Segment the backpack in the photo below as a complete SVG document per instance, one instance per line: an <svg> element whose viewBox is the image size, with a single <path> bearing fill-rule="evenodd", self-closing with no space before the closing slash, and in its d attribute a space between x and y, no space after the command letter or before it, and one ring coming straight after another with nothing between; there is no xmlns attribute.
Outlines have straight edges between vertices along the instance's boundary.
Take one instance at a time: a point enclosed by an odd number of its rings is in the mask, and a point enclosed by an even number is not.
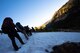
<svg viewBox="0 0 80 53"><path fill-rule="evenodd" d="M5 18L4 20L1 28L2 32L6 34L10 32L10 31L9 28L10 30L9 23L13 21L12 20L11 18Z"/></svg>
<svg viewBox="0 0 80 53"><path fill-rule="evenodd" d="M4 34L8 34L6 33L8 32L6 27L2 27L1 29Z"/></svg>
<svg viewBox="0 0 80 53"><path fill-rule="evenodd" d="M16 26L17 30L21 31L24 30L23 26L18 22L17 21Z"/></svg>

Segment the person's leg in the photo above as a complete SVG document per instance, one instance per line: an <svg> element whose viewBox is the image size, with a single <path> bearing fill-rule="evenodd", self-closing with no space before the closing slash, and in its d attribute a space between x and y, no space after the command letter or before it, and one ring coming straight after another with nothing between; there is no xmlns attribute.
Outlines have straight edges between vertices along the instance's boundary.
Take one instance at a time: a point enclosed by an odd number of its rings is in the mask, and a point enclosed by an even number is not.
<svg viewBox="0 0 80 53"><path fill-rule="evenodd" d="M31 29L30 31L29 29L30 37L32 34Z"/></svg>
<svg viewBox="0 0 80 53"><path fill-rule="evenodd" d="M26 31L24 29L22 32L28 41L28 38L29 40L27 33L26 35Z"/></svg>
<svg viewBox="0 0 80 53"><path fill-rule="evenodd" d="M32 35L30 30L28 30L28 36L31 36Z"/></svg>
<svg viewBox="0 0 80 53"><path fill-rule="evenodd" d="M18 33L15 33L16 38L20 41L21 44L25 44L24 43Z"/></svg>
<svg viewBox="0 0 80 53"><path fill-rule="evenodd" d="M26 32L28 36L30 36L29 31L29 30Z"/></svg>
<svg viewBox="0 0 80 53"><path fill-rule="evenodd" d="M11 40L13 46L16 51L19 49L17 45L16 46L15 37L11 37L13 36L11 35L8 34L8 35Z"/></svg>

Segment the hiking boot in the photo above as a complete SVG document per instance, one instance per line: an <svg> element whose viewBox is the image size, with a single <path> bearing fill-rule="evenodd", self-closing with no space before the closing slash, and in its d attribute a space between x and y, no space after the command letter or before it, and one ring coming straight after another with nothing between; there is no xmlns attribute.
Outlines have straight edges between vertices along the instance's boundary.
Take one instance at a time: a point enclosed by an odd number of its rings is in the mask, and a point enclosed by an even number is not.
<svg viewBox="0 0 80 53"><path fill-rule="evenodd" d="M13 50L17 51L22 47L18 47L20 48L16 48Z"/></svg>

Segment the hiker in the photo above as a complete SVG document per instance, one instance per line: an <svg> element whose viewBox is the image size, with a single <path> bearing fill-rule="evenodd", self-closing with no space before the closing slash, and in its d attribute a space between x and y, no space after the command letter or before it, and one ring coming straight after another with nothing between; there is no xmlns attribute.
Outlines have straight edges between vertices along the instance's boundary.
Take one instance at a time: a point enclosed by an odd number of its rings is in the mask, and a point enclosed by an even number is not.
<svg viewBox="0 0 80 53"><path fill-rule="evenodd" d="M31 30L28 26L28 25L25 27L24 27L28 36L31 36L32 34Z"/></svg>
<svg viewBox="0 0 80 53"><path fill-rule="evenodd" d="M32 26L32 30L31 28L32 32L35 32L35 30Z"/></svg>
<svg viewBox="0 0 80 53"><path fill-rule="evenodd" d="M6 17L3 22L2 27L3 28L1 28L3 33L8 34L8 37L11 39L13 47L15 48L13 49L17 51L19 48L16 44L15 39L15 37L19 40L21 44L25 44L24 43L21 38L17 32L15 28L15 26L12 19L10 17Z"/></svg>
<svg viewBox="0 0 80 53"><path fill-rule="evenodd" d="M24 34L24 35L28 41L28 35L27 35L25 30L23 26L18 22L17 21L16 26L17 30Z"/></svg>

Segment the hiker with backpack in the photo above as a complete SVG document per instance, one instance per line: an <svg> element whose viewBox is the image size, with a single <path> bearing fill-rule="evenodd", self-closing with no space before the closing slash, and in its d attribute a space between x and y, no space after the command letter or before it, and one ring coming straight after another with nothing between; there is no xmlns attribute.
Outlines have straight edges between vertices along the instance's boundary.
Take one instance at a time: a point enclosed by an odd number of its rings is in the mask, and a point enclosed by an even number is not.
<svg viewBox="0 0 80 53"><path fill-rule="evenodd" d="M35 32L35 29L32 27L31 31L34 32Z"/></svg>
<svg viewBox="0 0 80 53"><path fill-rule="evenodd" d="M12 19L10 17L6 17L4 20L1 28L3 33L8 34L8 36L10 39L15 50L17 51L19 48L16 44L15 39L15 37L19 40L21 44L25 44L24 43L21 38L17 32L15 28L15 26Z"/></svg>
<svg viewBox="0 0 80 53"><path fill-rule="evenodd" d="M31 30L28 25L24 27L28 36L31 36L32 34Z"/></svg>
<svg viewBox="0 0 80 53"><path fill-rule="evenodd" d="M26 33L25 28L19 23L21 22L17 22L16 25L17 30L24 34L24 35L28 41L28 35Z"/></svg>

